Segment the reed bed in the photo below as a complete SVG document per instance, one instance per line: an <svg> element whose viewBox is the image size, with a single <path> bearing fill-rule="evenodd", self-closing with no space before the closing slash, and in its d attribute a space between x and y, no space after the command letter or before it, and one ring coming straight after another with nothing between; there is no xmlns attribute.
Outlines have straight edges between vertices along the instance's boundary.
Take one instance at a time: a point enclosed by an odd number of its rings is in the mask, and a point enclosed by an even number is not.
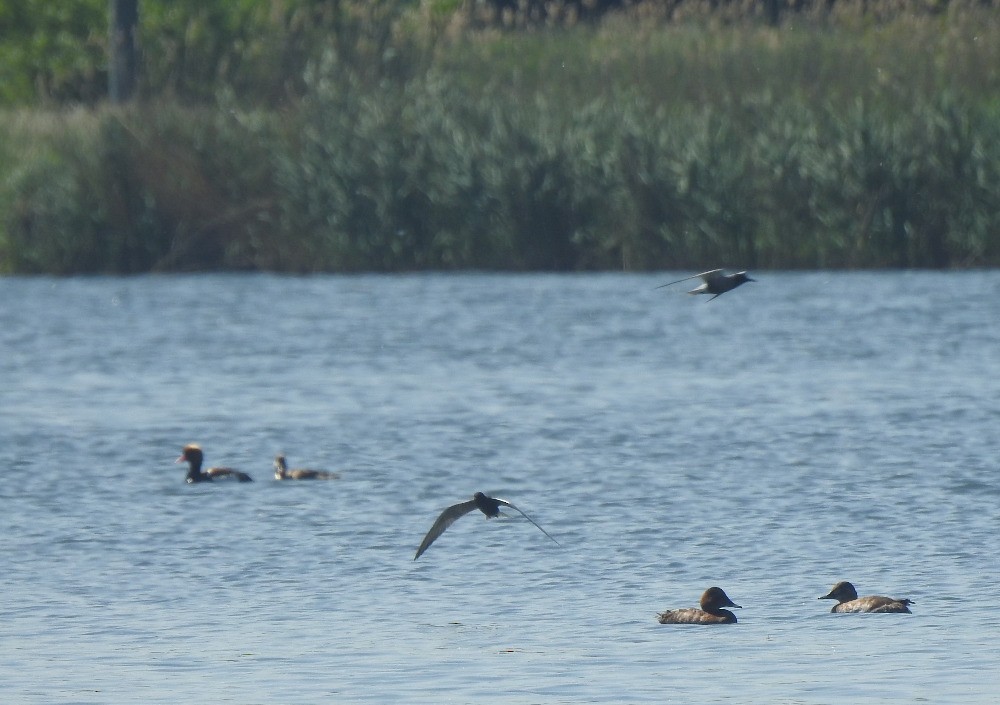
<svg viewBox="0 0 1000 705"><path fill-rule="evenodd" d="M447 269L550 270L696 268L723 265L758 268L963 267L1000 265L1000 21L990 12L965 11L899 18L889 23L664 25L621 19L599 25L528 32L480 31L402 46L383 71L357 65L331 46L305 62L295 98L255 105L242 91L219 86L212 101L192 105L160 98L120 109L8 110L0 126L0 155L11 165L0 184L0 271L54 273L242 269L300 272Z"/></svg>

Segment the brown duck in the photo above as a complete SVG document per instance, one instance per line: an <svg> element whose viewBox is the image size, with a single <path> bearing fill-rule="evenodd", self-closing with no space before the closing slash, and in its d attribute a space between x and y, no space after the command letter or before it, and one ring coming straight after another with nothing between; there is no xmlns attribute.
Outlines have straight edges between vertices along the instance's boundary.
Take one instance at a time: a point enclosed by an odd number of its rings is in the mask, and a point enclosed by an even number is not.
<svg viewBox="0 0 1000 705"><path fill-rule="evenodd" d="M834 585L830 592L817 599L832 599L837 600L838 604L834 605L830 612L837 613L910 613L908 606L915 603L908 599L898 599L876 595L859 597L853 584L847 581L842 581Z"/></svg>
<svg viewBox="0 0 1000 705"><path fill-rule="evenodd" d="M741 606L734 603L720 587L711 587L702 594L700 601L700 609L692 608L686 608L666 611L658 615L658 621L662 624L728 624L737 622L736 615L723 607L730 607L741 608Z"/></svg>

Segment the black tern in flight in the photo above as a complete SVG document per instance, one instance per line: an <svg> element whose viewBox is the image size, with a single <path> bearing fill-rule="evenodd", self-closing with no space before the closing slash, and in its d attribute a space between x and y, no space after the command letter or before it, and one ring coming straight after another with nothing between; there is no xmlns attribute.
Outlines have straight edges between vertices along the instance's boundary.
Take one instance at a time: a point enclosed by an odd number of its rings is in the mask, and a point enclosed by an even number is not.
<svg viewBox="0 0 1000 705"><path fill-rule="evenodd" d="M714 294L708 301L710 301L724 293L736 288L744 283L756 281L748 276L746 271L726 275L722 269L715 269L668 283L654 288L661 288L692 279L701 278L704 283L687 293L692 294Z"/></svg>
<svg viewBox="0 0 1000 705"><path fill-rule="evenodd" d="M414 560L418 559L443 532L458 519L478 508L487 518L494 518L500 515L499 509L501 505L508 507L520 513L555 543L560 544L529 516L513 504L505 500L488 496L480 492L476 492L472 499L446 508L437 519L424 538L416 552Z"/></svg>

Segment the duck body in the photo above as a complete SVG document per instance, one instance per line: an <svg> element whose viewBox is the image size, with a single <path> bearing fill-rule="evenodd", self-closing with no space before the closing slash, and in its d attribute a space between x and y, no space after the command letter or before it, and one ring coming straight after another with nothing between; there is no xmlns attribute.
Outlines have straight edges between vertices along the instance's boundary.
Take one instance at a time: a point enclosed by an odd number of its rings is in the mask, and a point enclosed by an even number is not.
<svg viewBox="0 0 1000 705"><path fill-rule="evenodd" d="M250 475L231 468L221 467L211 467L202 471L202 466L204 457L202 449L197 444L189 444L183 448L181 456L175 462L179 463L184 462L188 463L189 469L185 481L190 484L204 482L209 482L219 479L235 480L239 482L252 482Z"/></svg>
<svg viewBox="0 0 1000 705"><path fill-rule="evenodd" d="M831 613L910 613L909 605L914 604L912 600L904 598L900 599L877 595L858 597L855 587L849 581L842 581L833 586L828 594L817 599L833 599L839 602L831 608Z"/></svg>
<svg viewBox="0 0 1000 705"><path fill-rule="evenodd" d="M713 624L724 624L737 623L737 619L734 613L728 610L722 609L711 612L695 608L684 608L662 612L658 616L659 624L698 624L702 625Z"/></svg>
<svg viewBox="0 0 1000 705"><path fill-rule="evenodd" d="M738 623L734 613L722 608L727 607L741 608L741 606L734 603L720 587L711 587L702 594L700 601L700 609L694 608L685 608L666 611L658 614L657 618L660 624L697 624L701 625Z"/></svg>
<svg viewBox="0 0 1000 705"><path fill-rule="evenodd" d="M302 469L288 469L286 459L284 455L279 455L275 457L274 463L276 480L322 480L339 479L339 474L322 470Z"/></svg>

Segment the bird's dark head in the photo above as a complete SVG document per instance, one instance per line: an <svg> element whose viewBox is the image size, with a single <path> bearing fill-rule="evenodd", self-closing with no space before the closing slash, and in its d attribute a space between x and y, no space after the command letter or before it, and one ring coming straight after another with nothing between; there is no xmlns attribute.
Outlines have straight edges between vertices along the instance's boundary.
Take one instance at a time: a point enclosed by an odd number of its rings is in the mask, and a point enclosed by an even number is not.
<svg viewBox="0 0 1000 705"><path fill-rule="evenodd" d="M193 466L199 467L203 461L203 452L199 445L193 444L189 444L183 448L181 456L177 458L176 463L186 462Z"/></svg>
<svg viewBox="0 0 1000 705"><path fill-rule="evenodd" d="M724 590L718 587L711 587L703 593L700 600L700 605L703 610L711 612L726 607L730 607L741 608L741 606L733 602L724 591Z"/></svg>
<svg viewBox="0 0 1000 705"><path fill-rule="evenodd" d="M830 592L826 595L820 597L817 599L834 599L840 602L845 602L857 599L858 595L853 584L847 581L842 581L834 585Z"/></svg>
<svg viewBox="0 0 1000 705"><path fill-rule="evenodd" d="M746 271L736 273L735 278L741 283L750 282L754 282L758 280L756 280L747 275Z"/></svg>

